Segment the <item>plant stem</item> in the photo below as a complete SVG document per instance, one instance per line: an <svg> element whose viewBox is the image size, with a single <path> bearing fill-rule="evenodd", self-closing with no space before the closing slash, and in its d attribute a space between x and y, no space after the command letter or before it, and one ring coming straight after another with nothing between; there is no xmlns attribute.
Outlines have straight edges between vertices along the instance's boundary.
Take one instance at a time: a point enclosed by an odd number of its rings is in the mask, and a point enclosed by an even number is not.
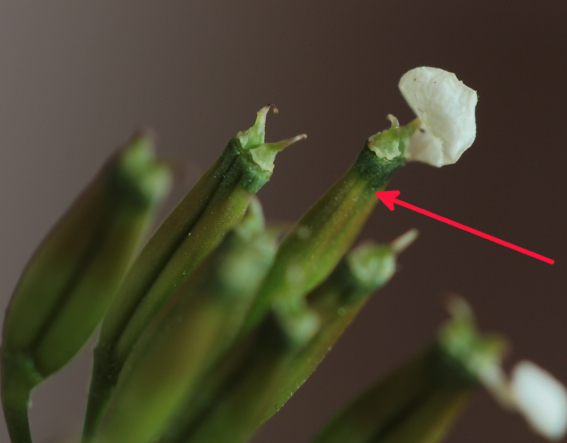
<svg viewBox="0 0 567 443"><path fill-rule="evenodd" d="M28 412L30 401L31 393L34 387L40 383L43 379L34 369L32 365L32 360L24 354L12 354L3 349L2 354L2 399L4 414L12 443L32 443Z"/></svg>

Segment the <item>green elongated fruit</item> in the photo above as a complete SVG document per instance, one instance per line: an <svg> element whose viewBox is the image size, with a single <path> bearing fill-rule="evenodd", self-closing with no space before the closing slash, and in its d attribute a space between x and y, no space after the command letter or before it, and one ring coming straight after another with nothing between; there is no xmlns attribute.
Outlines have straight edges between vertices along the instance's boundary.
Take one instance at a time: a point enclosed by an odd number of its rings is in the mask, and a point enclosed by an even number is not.
<svg viewBox="0 0 567 443"><path fill-rule="evenodd" d="M220 157L197 183L151 238L130 269L102 325L99 342L94 353L95 360L85 424L84 436L88 438L94 430L111 396L118 375L127 357L141 334L154 316L174 292L211 251L219 244L226 234L243 216L253 195L270 179L276 153L306 136L302 135L276 143L264 143L266 115L271 105L259 111L255 125L247 131L238 133L236 137L230 140Z"/></svg>
<svg viewBox="0 0 567 443"><path fill-rule="evenodd" d="M119 378L112 404L94 441L104 443L150 443L156 441L186 397L197 388L199 381L221 354L225 352L237 335L254 295L272 260L276 249L276 232L261 230L253 210L245 221L228 234L220 245L176 292L144 332L127 360Z"/></svg>
<svg viewBox="0 0 567 443"><path fill-rule="evenodd" d="M340 263L330 276L307 297L308 305L295 306L295 312L284 312L289 304L277 306L267 321L239 342L239 347L249 349L245 352L237 348L222 360L204 382L200 398L194 399L192 404L188 405L170 431L171 435L160 442L167 443L219 441L243 442L280 408L311 374L374 290L386 283L395 272L395 256L411 243L415 237L415 231L411 231L389 246L379 246L368 244L359 247ZM297 337L288 341L301 343L301 346L280 349L266 339L250 344L251 336L274 334L273 322L278 319L285 322L288 337Z"/></svg>
<svg viewBox="0 0 567 443"><path fill-rule="evenodd" d="M294 299L302 297L325 279L331 272L355 240L378 200L375 195L376 191L384 188L392 177L405 163L404 153L416 128L414 124L399 128L396 120L392 117L392 128L369 138L354 163L341 179L336 183L303 215L280 245L275 261L259 293L244 330L249 330L258 323L275 300L287 300L295 304Z"/></svg>
<svg viewBox="0 0 567 443"><path fill-rule="evenodd" d="M499 365L503 349L503 341L497 337L478 334L467 312L454 308L457 316L445 325L434 342L409 361L396 369L356 399L328 423L313 441L313 443L337 443L346 441L353 443L435 443L443 437L456 419L472 393L478 385L483 373Z"/></svg>
<svg viewBox="0 0 567 443"><path fill-rule="evenodd" d="M259 426L262 411L272 403L293 357L312 337L318 326L317 319L305 304L286 305L273 312L251 331L244 335L240 334L232 345L203 376L199 383L199 388L186 398L159 440L160 443L182 443L192 441L193 435L198 432L207 435L215 441L216 438L243 438ZM211 423L226 420L227 433L213 437L208 434L216 432Z"/></svg>
<svg viewBox="0 0 567 443"><path fill-rule="evenodd" d="M330 276L310 293L307 298L309 308L315 312L319 320L320 326L314 337L294 359L290 365L275 402L271 407L266 409L263 421L267 420L281 408L312 374L372 294L386 284L394 275L396 268L396 257L417 237L417 232L412 230L400 237L389 245L376 245L368 242L351 251L338 265Z"/></svg>
<svg viewBox="0 0 567 443"><path fill-rule="evenodd" d="M400 129L394 121L391 129L370 137L355 163L350 169L295 226L279 247L275 262L261 288L258 296L241 334L241 339L235 348L242 348L249 340L249 335L262 320L263 316L270 305L276 314L280 310L283 318L289 318L289 312L303 312L297 325L289 330L306 333L314 328L317 321L315 313L308 311L302 296L328 275L355 238L377 201L375 191L386 184L389 179L405 162L403 154L411 136L416 128L412 125ZM161 441L168 443L185 442L202 413L219 395L230 373L235 371L240 353L239 349L235 349L219 363L203 383L200 392L188 402L179 417L171 427L170 435Z"/></svg>
<svg viewBox="0 0 567 443"><path fill-rule="evenodd" d="M303 315L312 321L315 314L319 324L310 331L299 321L292 321L282 310L290 304L277 306L270 316L244 339L240 340L238 347L248 350L235 349L219 363L213 372L206 377L200 396L180 414L169 435L160 441L164 443L204 442L209 441L244 442L268 419L279 409L310 375L374 290L386 283L394 273L396 256L415 238L415 231L411 231L390 245L382 246L366 244L351 252L337 267L330 276L307 297L308 305L296 306L296 316L301 317L300 310L304 309ZM287 336L310 337L300 340L287 338L292 343L299 342L302 346L288 347L277 344L275 337L271 343L267 337L271 334L278 337L282 334L274 332L273 323L277 320L286 319ZM251 346L251 336L258 340Z"/></svg>
<svg viewBox="0 0 567 443"><path fill-rule="evenodd" d="M247 360L258 340L255 330L246 335L238 337L227 352L219 358L210 371L204 374L197 389L184 399L183 403L178 410L159 439L159 443L183 443L188 442L190 437L199 423L205 419L214 406L216 399L224 392L228 391L229 382L233 380L233 376L243 368L243 362Z"/></svg>
<svg viewBox="0 0 567 443"><path fill-rule="evenodd" d="M309 324L312 320L310 312L290 312L287 318L280 309L279 313L271 312L256 329L249 334L247 350L239 361L239 365L232 370L222 386L209 401L206 408L202 409L198 418L181 434L161 440L167 442L186 443L244 443L251 437L261 424L266 410L273 406L282 382L286 380L286 375L294 358L310 340L316 328L304 328L305 321Z"/></svg>
<svg viewBox="0 0 567 443"><path fill-rule="evenodd" d="M2 397L9 430L14 443L31 441L27 419L27 401L33 387L68 363L87 341L102 318L130 261L158 206L169 190L171 179L169 170L154 159L153 144L148 136L140 134L136 136L110 160L43 241L23 273L8 308L3 331L2 360Z"/></svg>

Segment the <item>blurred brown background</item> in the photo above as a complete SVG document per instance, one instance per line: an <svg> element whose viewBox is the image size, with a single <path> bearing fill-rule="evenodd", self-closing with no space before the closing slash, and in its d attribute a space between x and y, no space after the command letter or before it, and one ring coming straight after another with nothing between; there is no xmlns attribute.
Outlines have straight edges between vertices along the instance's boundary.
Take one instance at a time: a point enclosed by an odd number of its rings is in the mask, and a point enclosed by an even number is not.
<svg viewBox="0 0 567 443"><path fill-rule="evenodd" d="M311 380L257 436L255 443L305 442L339 406L426 341L444 317L443 297L452 290L466 296L474 306L484 329L504 332L515 345L511 359L531 358L567 382L566 285L566 133L567 3L563 1L496 0L300 1L96 1L0 1L0 294L4 309L20 273L37 244L111 152L141 123L157 130L161 155L175 159L183 172L170 208L216 157L230 137L252 125L257 110L266 103L276 103L281 114L268 116L267 140L274 141L306 131L310 137L278 156L274 177L259 194L270 220L294 220L334 182L352 161L368 136L387 127L386 114L392 113L405 123L414 117L397 90L398 78L408 69L426 64L451 71L479 93L477 141L457 164L439 169L412 163L397 175L390 188L402 191L402 199L557 260L551 266L401 208L392 213L380 206L367 225L363 236L386 242L411 227L419 227L421 238L401 259L400 271L390 286L378 293ZM32 420L38 443L78 432L83 412L90 358L87 351L76 362L35 393ZM538 442L521 420L500 410L487 395L481 392L448 438L456 442ZM2 426L0 441L8 441Z"/></svg>

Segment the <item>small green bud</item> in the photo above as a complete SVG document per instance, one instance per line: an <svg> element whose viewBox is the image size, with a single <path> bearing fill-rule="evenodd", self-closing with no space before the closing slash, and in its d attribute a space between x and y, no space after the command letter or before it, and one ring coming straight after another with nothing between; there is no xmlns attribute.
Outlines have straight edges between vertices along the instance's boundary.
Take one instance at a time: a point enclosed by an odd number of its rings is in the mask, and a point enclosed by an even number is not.
<svg viewBox="0 0 567 443"><path fill-rule="evenodd" d="M249 330L260 321L274 300L301 298L326 278L353 243L377 202L376 191L384 188L395 172L405 164L404 153L416 126L401 127L393 122L392 127L369 138L353 165L339 181L312 207L303 216L284 239L278 251L275 262L262 286L245 328ZM303 282L301 286L296 285L299 280Z"/></svg>
<svg viewBox="0 0 567 443"><path fill-rule="evenodd" d="M127 359L118 380L112 404L98 433L94 437L97 442L151 443L155 441L164 431L172 418L188 396L199 387L202 378L236 338L254 295L272 260L276 250L275 233L261 230L261 214L257 205L238 227L227 235L220 245L179 288L145 330Z"/></svg>
<svg viewBox="0 0 567 443"><path fill-rule="evenodd" d="M269 105L258 111L256 122L249 130L238 133L228 144L219 158L167 218L154 234L131 267L119 289L117 296L102 324L99 342L95 351L95 362L85 428L85 437L92 433L111 395L116 378L134 345L151 320L177 289L219 244L225 236L243 217L251 199L270 178L272 174L274 159L278 151L305 137L300 136L277 143L264 143L266 115L273 106Z"/></svg>
<svg viewBox="0 0 567 443"><path fill-rule="evenodd" d="M19 430L13 432L11 410L18 409L14 404L17 400L14 389L23 395L25 383L28 394L34 386L67 364L85 344L102 318L157 208L169 189L171 180L169 169L154 159L153 142L147 135L138 134L125 147L112 157L98 175L51 231L35 253L22 275L9 305L4 323L2 352L3 364L2 383L4 404L10 431L15 442L29 441L29 436L23 436L24 425L18 425ZM26 404L27 397L20 400Z"/></svg>

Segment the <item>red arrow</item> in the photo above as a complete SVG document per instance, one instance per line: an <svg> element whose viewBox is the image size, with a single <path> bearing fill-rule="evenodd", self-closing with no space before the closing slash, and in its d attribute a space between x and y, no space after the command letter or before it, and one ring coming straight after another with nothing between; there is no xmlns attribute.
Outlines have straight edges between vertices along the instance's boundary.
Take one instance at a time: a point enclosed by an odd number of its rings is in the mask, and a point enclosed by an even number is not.
<svg viewBox="0 0 567 443"><path fill-rule="evenodd" d="M554 260L528 250L479 231L428 211L398 199L396 197L400 195L400 191L381 191L376 192L376 196L392 211L394 210L394 203L445 223L499 244L550 264L554 264Z"/></svg>

